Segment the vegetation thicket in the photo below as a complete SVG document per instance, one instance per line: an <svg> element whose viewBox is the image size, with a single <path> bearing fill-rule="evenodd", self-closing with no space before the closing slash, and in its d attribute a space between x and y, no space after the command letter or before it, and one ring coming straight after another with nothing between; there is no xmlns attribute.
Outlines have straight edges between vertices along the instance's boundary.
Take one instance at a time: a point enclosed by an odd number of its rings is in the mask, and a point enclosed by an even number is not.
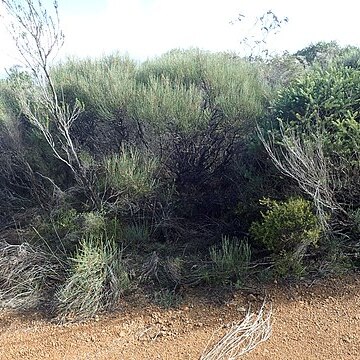
<svg viewBox="0 0 360 360"><path fill-rule="evenodd" d="M69 59L50 67L50 53L61 47L63 38L56 21L57 7L52 18L38 3L27 0L22 8L3 0L8 13L21 15L20 28L12 27L15 40L25 60L26 68L14 67L0 83L0 215L1 229L0 262L5 270L0 278L0 300L4 304L22 308L50 304L56 316L83 318L115 306L122 295L138 286L153 292L154 300L165 304L178 303L178 289L183 285L194 286L205 282L240 287L250 278L308 276L359 266L360 200L360 114L360 50L353 47L342 48L334 43L314 44L292 55L245 57L228 53L212 53L196 49L171 51L159 57L139 64L129 58L115 54L97 59ZM43 44L46 31L50 32L50 38ZM35 54L31 46L39 47Z"/></svg>

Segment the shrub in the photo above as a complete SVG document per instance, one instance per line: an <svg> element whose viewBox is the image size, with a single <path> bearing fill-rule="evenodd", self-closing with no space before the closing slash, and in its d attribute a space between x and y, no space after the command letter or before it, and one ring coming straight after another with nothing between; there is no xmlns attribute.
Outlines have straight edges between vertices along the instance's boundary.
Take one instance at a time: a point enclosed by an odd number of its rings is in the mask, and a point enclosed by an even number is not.
<svg viewBox="0 0 360 360"><path fill-rule="evenodd" d="M256 221L251 225L250 232L254 239L264 244L267 248L275 253L279 253L282 251L294 250L300 246L306 246L311 244L316 245L320 237L320 227L316 215L314 215L311 202L300 198L291 198L286 201L282 202L268 199L262 200L262 204L266 205L268 209L265 214L262 214L262 221Z"/></svg>
<svg viewBox="0 0 360 360"><path fill-rule="evenodd" d="M180 294L175 291L175 289L169 290L171 289L162 289L154 293L154 302L159 306L166 309L173 308L179 306L182 300L182 298Z"/></svg>
<svg viewBox="0 0 360 360"><path fill-rule="evenodd" d="M328 155L335 153L350 158L359 148L359 136L360 132L359 119L360 70L340 65L332 65L324 69L315 67L300 77L288 87L281 91L274 105L274 118L280 119L286 128L296 129L299 136L309 133L315 133L321 130L326 137L324 141L325 149Z"/></svg>
<svg viewBox="0 0 360 360"><path fill-rule="evenodd" d="M210 248L210 257L212 261L212 266L208 275L210 280L224 283L231 281L239 285L243 282L245 277L248 273L251 256L251 249L246 239L240 241L236 238L231 239L227 235L222 237L221 247L214 246Z"/></svg>
<svg viewBox="0 0 360 360"><path fill-rule="evenodd" d="M83 238L73 259L71 269L69 276L57 294L58 306L59 314L64 317L73 316L80 319L93 316L100 311L109 309L114 307L124 291L128 289L130 285L130 281L129 276L125 269L122 254L115 242L102 235L89 235Z"/></svg>
<svg viewBox="0 0 360 360"><path fill-rule="evenodd" d="M335 41L327 42L322 41L315 44L312 44L296 52L295 55L304 59L307 64L312 65L317 63L323 65L327 65L333 61L341 53L341 49L339 45Z"/></svg>
<svg viewBox="0 0 360 360"><path fill-rule="evenodd" d="M105 160L105 187L110 187L112 194L111 196L115 201L131 203L136 202L153 194L157 186L157 182L155 177L158 166L158 160L154 157L150 158L150 154L141 151L135 148L122 148L121 154L117 155L117 154L112 155Z"/></svg>
<svg viewBox="0 0 360 360"><path fill-rule="evenodd" d="M210 122L214 116L211 112L217 110L216 115L221 116L223 124L235 123L240 126L255 122L256 117L263 113L265 100L266 88L259 75L258 69L242 59L231 54L221 53L208 53L196 49L187 51L172 51L156 59L145 62L139 69L136 76L141 88L145 93L140 92L139 102L135 102L134 112L140 111L137 117L145 121L150 113L151 120L163 125L177 123L177 129L192 131L203 128ZM142 104L139 110L138 104Z"/></svg>
<svg viewBox="0 0 360 360"><path fill-rule="evenodd" d="M51 296L53 289L58 283L62 281L65 273L65 265L61 258L54 255L54 253L44 250L43 248L34 246L28 243L24 243L17 245L12 245L2 240L0 244L0 265L1 269L0 278L0 305L18 309L26 309L37 308L48 300Z"/></svg>
<svg viewBox="0 0 360 360"><path fill-rule="evenodd" d="M103 169L107 178L99 193L105 207L115 201L122 209L142 207L138 199L151 195L156 185L153 180L155 161L160 164L165 186L174 187L176 210L172 209L177 217L193 219L206 213L209 217L216 216L228 210L227 200L235 197L231 188L236 179L230 179L229 165L234 154L248 146L249 138L255 131L254 122L265 111L267 88L257 67L231 54L205 52L198 50L174 51L139 65L127 59L115 55L96 60L70 60L53 68L51 74L57 89L64 93L65 102L70 105L80 101L85 109L71 127L71 133L77 146L82 164L87 165L81 155L88 154L95 162L91 169L94 173L86 172L90 183L102 177L95 169ZM224 196L223 188L229 189L229 196ZM153 153L157 160L149 159ZM149 154L142 149L149 149Z"/></svg>
<svg viewBox="0 0 360 360"><path fill-rule="evenodd" d="M357 234L353 232L355 226L352 211L360 206L359 176L360 172L360 163L359 159L360 147L360 119L359 115L360 71L357 67L345 66L346 54L351 54L353 50L349 49L335 61L321 67L316 65L311 68L289 86L281 91L277 99L274 103L273 120L280 128L279 136L272 134L263 142L271 158L280 171L297 181L301 190L311 197L317 209L319 215L323 213L321 221L330 237L334 232L344 235L348 239L347 243L353 245L357 240Z"/></svg>
<svg viewBox="0 0 360 360"><path fill-rule="evenodd" d="M164 76L159 79L151 77L146 85L139 86L138 95L138 100L132 109L132 113L135 118L145 120L154 128L157 134L161 134L172 126L181 131L190 132L201 126L202 124L207 122L209 118L209 114L202 111L202 106L203 98L201 92L196 86L192 84L188 86L184 85L181 81L177 80L172 82Z"/></svg>
<svg viewBox="0 0 360 360"><path fill-rule="evenodd" d="M45 176L49 176L50 164L48 151L31 126L25 117L21 115L19 102L17 100L17 92L20 92L22 85L25 81L20 73L0 82L0 204L1 222L4 223L13 216L16 211L21 211L25 208L40 204L45 205L49 203L51 199L51 188L49 192L49 183L45 180ZM45 175L42 177L38 174Z"/></svg>
<svg viewBox="0 0 360 360"><path fill-rule="evenodd" d="M146 222L136 221L138 222L133 222L129 224L127 224L122 227L121 234L123 240L125 244L135 248L140 246L143 245L148 242L150 235L150 229Z"/></svg>
<svg viewBox="0 0 360 360"><path fill-rule="evenodd" d="M85 104L85 112L82 120L90 121L89 116L93 116L97 120L105 120L110 122L118 118L118 110L126 108L134 94L135 88L135 77L136 63L128 58L115 54L98 59L88 59L82 60L74 58L52 68L51 74L58 89L63 89L66 102L71 103L75 103L76 98Z"/></svg>
<svg viewBox="0 0 360 360"><path fill-rule="evenodd" d="M84 223L84 231L86 234L90 234L95 235L100 233L106 229L106 223L104 214L97 212L92 211L94 212L83 213Z"/></svg>
<svg viewBox="0 0 360 360"><path fill-rule="evenodd" d="M304 271L302 265L302 259L308 246L317 244L320 238L321 230L318 220L312 209L312 203L301 198L291 198L286 201L282 202L266 199L261 202L268 207L267 213L262 214L262 221L254 221L250 228L250 233L256 241L264 244L268 250L270 250L275 261L275 266L278 274L283 276L290 272L299 275Z"/></svg>

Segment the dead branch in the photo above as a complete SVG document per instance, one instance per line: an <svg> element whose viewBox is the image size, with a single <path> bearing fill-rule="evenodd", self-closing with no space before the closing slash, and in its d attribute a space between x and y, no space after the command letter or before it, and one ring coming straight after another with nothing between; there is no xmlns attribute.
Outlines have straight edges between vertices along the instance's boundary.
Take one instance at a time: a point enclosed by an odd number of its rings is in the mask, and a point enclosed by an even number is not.
<svg viewBox="0 0 360 360"><path fill-rule="evenodd" d="M275 146L275 141L273 136L265 137L260 128L258 128L258 135L273 163L283 174L297 181L300 188L313 199L320 222L324 230L328 230L329 226L328 221L329 219L328 214L338 211L343 212L341 205L336 201L335 194L333 187L333 177L323 150L323 145L321 133L309 137L305 140L299 137L292 131L285 132L284 128L280 126L281 144Z"/></svg>
<svg viewBox="0 0 360 360"><path fill-rule="evenodd" d="M229 332L222 337L215 345L209 349L209 345L205 350L199 360L233 360L240 359L245 354L251 351L261 343L265 341L270 337L272 325L272 310L271 306L267 311L265 300L258 313L252 313L249 309L244 319L239 323L232 326Z"/></svg>
<svg viewBox="0 0 360 360"><path fill-rule="evenodd" d="M77 183L89 193L90 199L99 208L99 200L93 185L87 173L87 169L80 159L78 150L70 133L71 126L76 121L83 110L83 105L77 101L72 107L65 103L63 99L59 97L50 74L49 65L64 44L64 36L60 27L57 1L54 1L53 14L43 7L41 0L2 0L3 5L8 14L8 29L15 43L22 60L33 76L35 86L21 87L18 92L18 100L23 112L33 126L39 130L52 150L54 156L68 166L72 172Z"/></svg>

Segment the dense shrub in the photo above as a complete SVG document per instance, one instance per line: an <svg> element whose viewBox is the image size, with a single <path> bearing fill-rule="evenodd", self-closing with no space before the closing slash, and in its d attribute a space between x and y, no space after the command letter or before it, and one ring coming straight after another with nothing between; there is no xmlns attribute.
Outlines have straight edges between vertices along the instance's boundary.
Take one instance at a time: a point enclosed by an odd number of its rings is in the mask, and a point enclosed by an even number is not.
<svg viewBox="0 0 360 360"><path fill-rule="evenodd" d="M60 97L64 97L65 101L70 104L74 104L79 100L85 107L84 111L73 125L72 133L83 150L89 152L93 156L97 158L118 150L123 142L128 136L129 129L125 127L127 109L131 104L136 93L134 75L137 64L129 58L113 55L94 60L90 59L85 60L69 59L64 63L53 68L51 72Z"/></svg>
<svg viewBox="0 0 360 360"><path fill-rule="evenodd" d="M292 128L297 129L299 134L306 133L309 129L314 132L320 129L327 135L324 145L329 153L336 152L342 155L348 156L358 149L359 129L359 114L360 104L359 100L360 88L360 71L352 68L337 65L333 65L325 69L319 68L314 68L298 79L280 93L274 104L274 116L280 119L284 124L288 124Z"/></svg>
<svg viewBox="0 0 360 360"><path fill-rule="evenodd" d="M295 55L297 58L301 59L305 66L314 66L312 65L320 66L325 68L332 64L339 64L343 66L346 66L355 68L359 66L359 49L353 46L342 47L334 41L328 42L324 42L322 41L315 44L312 44L296 52Z"/></svg>
<svg viewBox="0 0 360 360"><path fill-rule="evenodd" d="M358 68L346 66L340 60L321 67L315 65L288 87L280 92L278 97L274 104L273 120L277 119L280 125L281 133L277 140L280 145L275 152L280 151L283 156L274 155L289 171L284 171L298 182L300 186L308 195L312 196L320 213L325 211L329 219L327 226L330 234L338 233L354 239L355 234L352 234L353 222L351 214L360 204L359 180L360 168L359 156L360 122L359 114L360 72ZM306 179L310 180L307 186ZM301 159L302 163L295 159Z"/></svg>
<svg viewBox="0 0 360 360"><path fill-rule="evenodd" d="M163 170L161 175L171 188L175 185L179 215L193 217L206 212L211 216L218 214L229 208L226 203L230 196L236 204L236 191L229 191L226 196L218 189L229 189L234 180L230 178L230 164L236 150L246 147L249 139L255 131L255 121L264 111L266 89L257 68L243 60L228 54L213 54L195 50L189 51L174 51L137 66L128 59L116 55L94 61L90 60L83 61L71 60L53 69L54 80L64 94L65 100L71 103L78 99L84 104L85 109L72 129L73 135L84 152L89 152L92 158L105 158L105 173L118 162L117 155L124 144L137 147L141 153L144 145L156 156ZM110 173L109 179L114 178Z"/></svg>
<svg viewBox="0 0 360 360"><path fill-rule="evenodd" d="M75 255L72 261L71 271L63 286L58 291L57 296L58 304L57 308L59 312L60 316L82 318L90 317L100 311L108 309L116 306L120 296L129 288L130 282L128 273L125 269L121 251L113 240L107 239L101 234L96 235L89 235L83 238Z"/></svg>
<svg viewBox="0 0 360 360"><path fill-rule="evenodd" d="M158 163L157 159L146 153L133 148L127 149L123 148L120 154L113 154L105 160L105 180L108 186L118 193L118 198L127 198L131 201L135 201L140 198L148 196L154 193L157 184L156 179L156 172L158 168Z"/></svg>
<svg viewBox="0 0 360 360"><path fill-rule="evenodd" d="M254 222L249 230L256 240L265 244L268 249L276 253L286 250L293 250L302 246L307 246L311 244L316 245L320 237L320 228L316 217L314 213L310 202L301 198L295 198L282 202L266 199L261 202L269 208L263 215L262 221Z"/></svg>
<svg viewBox="0 0 360 360"><path fill-rule="evenodd" d="M21 78L21 74L14 74L9 79L5 80L0 83L0 214L1 222L5 225L11 222L13 216L25 209L49 202L50 198L48 193L49 189L49 183L45 180L45 176L55 176L59 172L53 168L52 169L50 164L57 164L49 154L44 143L39 137L37 133L33 132L30 125L20 111L20 106L16 99L16 93L20 88L25 80ZM16 76L20 76L19 80Z"/></svg>
<svg viewBox="0 0 360 360"><path fill-rule="evenodd" d="M168 290L157 293L159 302L170 302L181 281L198 282L205 277L211 282L242 284L248 273L251 259L257 261L270 254L275 264L276 273L283 276L290 272L301 276L305 269L304 255L325 250L330 242L345 244L354 254L358 252L360 194L359 51L354 48L343 49L333 43L313 45L294 55L286 54L272 58L247 60L233 54L175 50L140 64L117 54L93 60L70 59L53 67L50 72L58 101L57 111L65 113L64 124L50 114L40 93L47 93L35 79L15 69L0 85L0 221L7 227L16 214L34 208L33 215L24 221L15 220L17 226L31 227L26 239L44 244L56 254L61 252L71 266L67 278L56 278L56 296L59 314L85 317L114 306L130 281L118 243L140 264L145 257L142 282L166 286ZM187 253L209 260L204 266L189 264L183 258ZM288 201L258 201L269 197ZM310 197L314 202L304 200L301 196ZM277 169L293 179L282 176ZM261 214L263 205L269 208ZM167 256L171 245L172 257Z"/></svg>
<svg viewBox="0 0 360 360"><path fill-rule="evenodd" d="M262 215L263 219L252 224L250 232L256 241L261 242L270 250L275 262L277 272L281 275L285 275L291 271L298 273L301 268L301 260L309 245L316 245L320 239L321 229L317 218L313 211L311 202L300 198L292 198L284 202L282 202L266 199L261 202L268 207L267 211Z"/></svg>

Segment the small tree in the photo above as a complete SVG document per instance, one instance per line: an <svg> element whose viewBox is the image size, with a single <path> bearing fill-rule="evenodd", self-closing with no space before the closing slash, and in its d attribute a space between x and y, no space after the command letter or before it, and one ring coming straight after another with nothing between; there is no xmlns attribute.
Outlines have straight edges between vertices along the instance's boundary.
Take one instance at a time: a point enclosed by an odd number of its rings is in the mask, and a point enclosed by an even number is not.
<svg viewBox="0 0 360 360"><path fill-rule="evenodd" d="M7 12L5 19L10 33L15 43L22 62L30 72L34 80L32 86L20 87L17 95L22 111L30 122L42 135L51 149L54 156L67 165L72 172L77 183L88 192L93 203L99 207L99 202L87 172L87 168L80 159L78 150L70 132L71 126L83 110L82 104L76 100L74 106L69 106L59 97L50 74L49 65L64 44L64 35L60 27L58 12L58 3L54 0L52 13L42 5L41 0L2 0L2 4Z"/></svg>

